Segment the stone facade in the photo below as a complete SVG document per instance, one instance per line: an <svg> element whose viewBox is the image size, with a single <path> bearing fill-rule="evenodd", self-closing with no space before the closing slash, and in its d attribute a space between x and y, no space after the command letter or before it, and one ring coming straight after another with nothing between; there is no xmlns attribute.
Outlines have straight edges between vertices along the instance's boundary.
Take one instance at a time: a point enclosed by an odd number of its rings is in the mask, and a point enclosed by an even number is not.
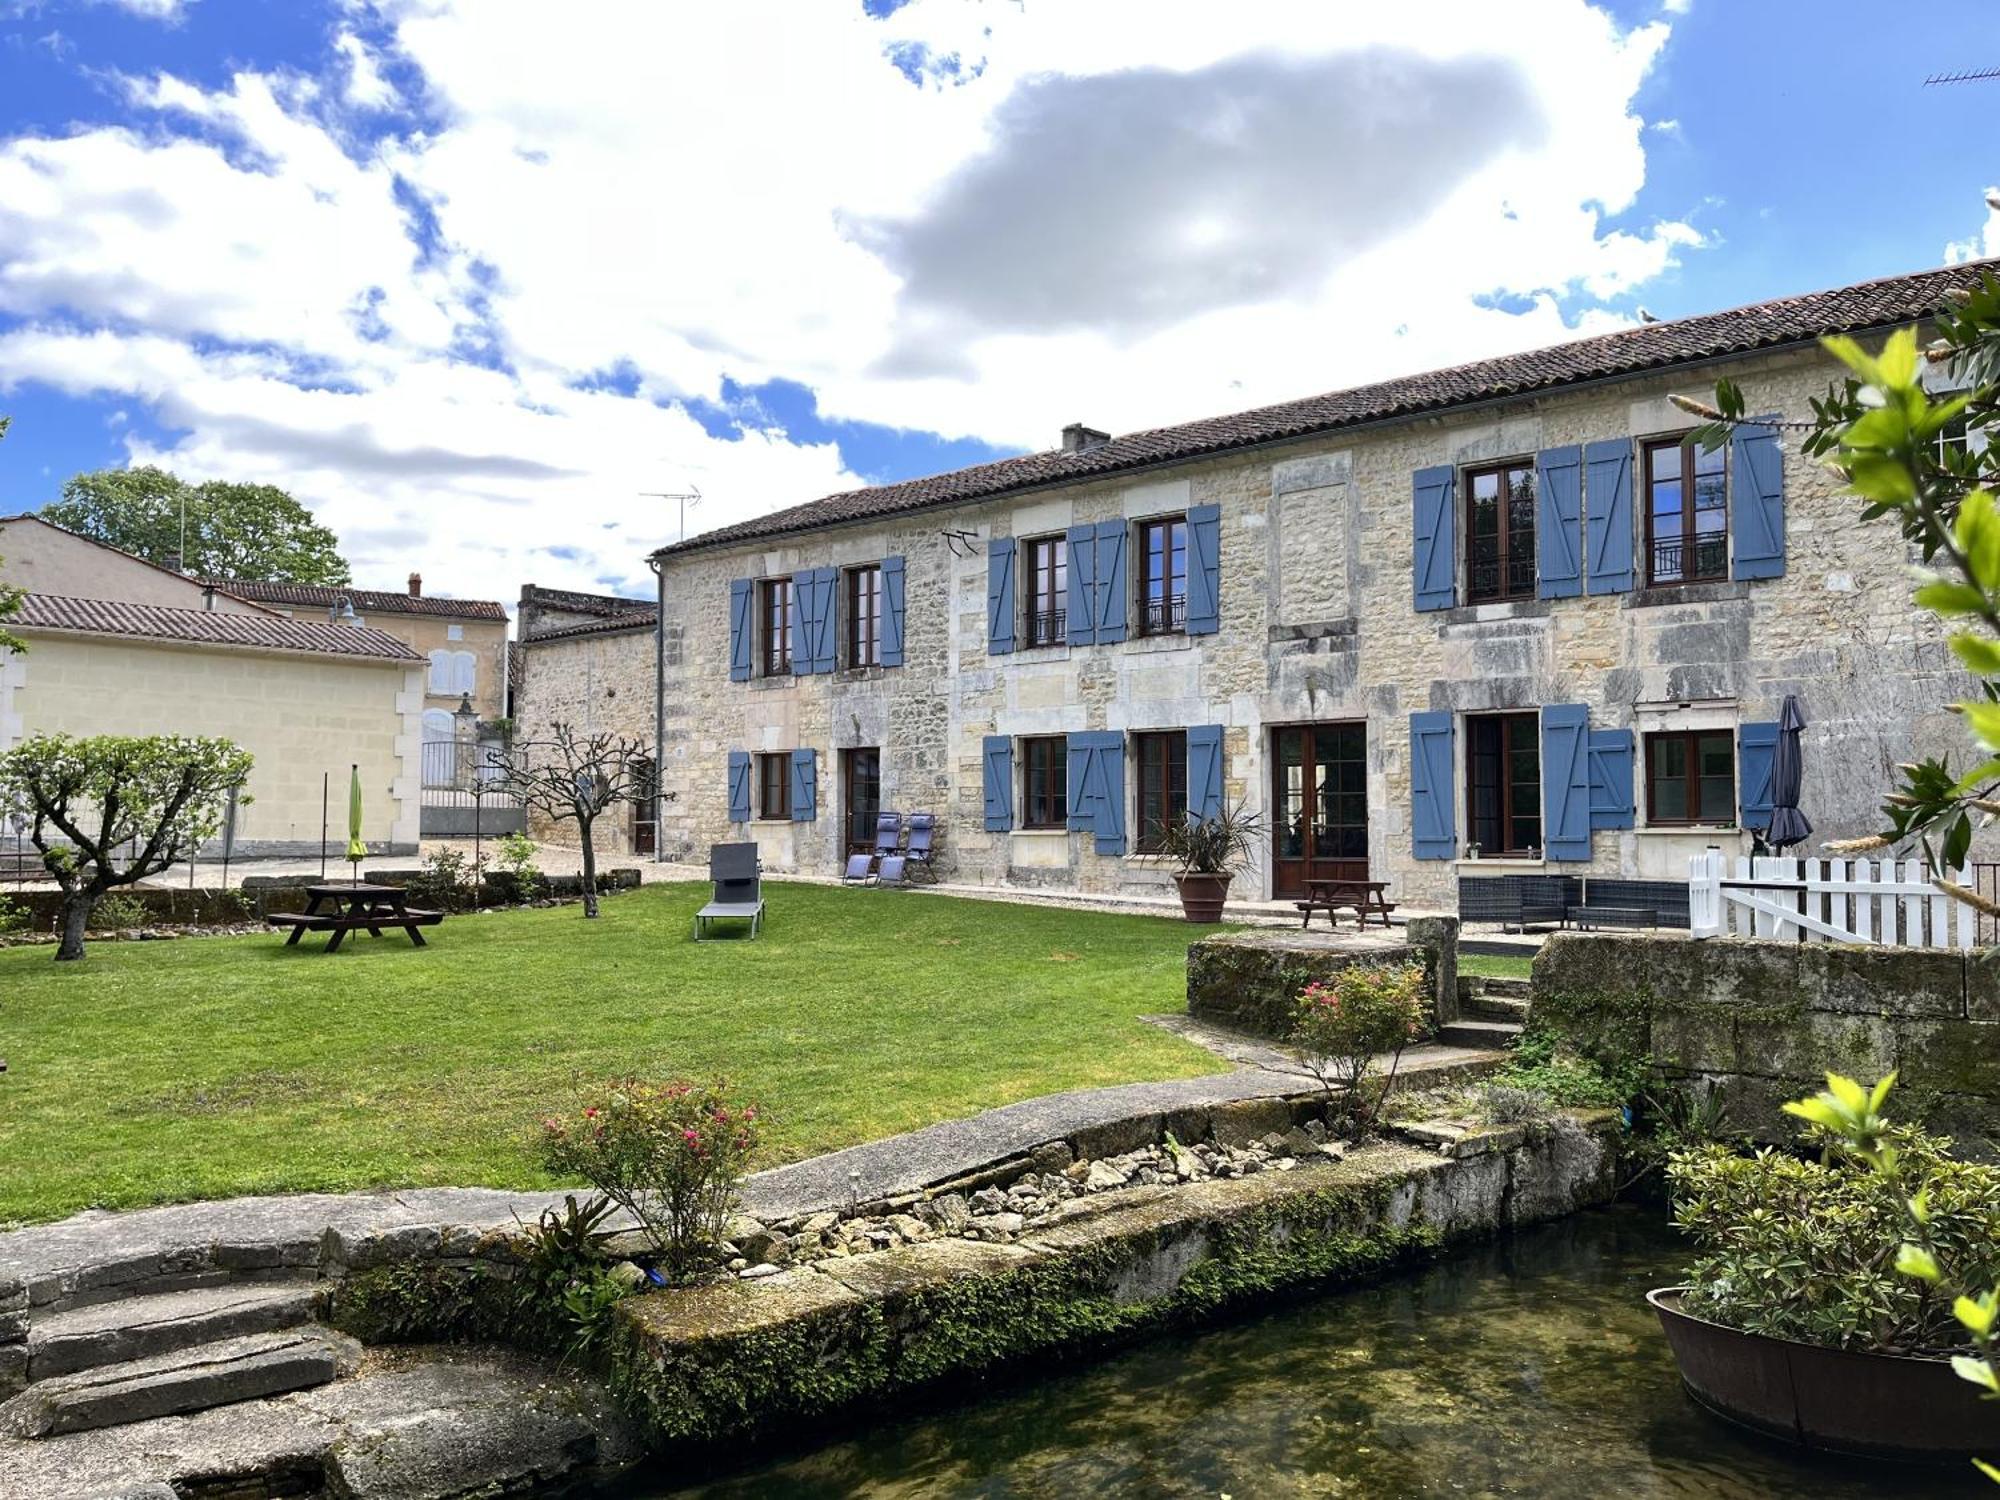
<svg viewBox="0 0 2000 1500"><path fill-rule="evenodd" d="M729 818L729 752L817 752L818 818L749 823L769 869L834 872L845 847L841 751L879 748L882 807L938 813L947 872L958 881L1112 892L1170 892L1169 871L1154 857L1099 854L1089 833L984 828L983 738L1223 725L1224 793L1271 817L1275 725L1365 724L1367 870L1407 906L1451 908L1464 861L1413 856L1410 714L1443 709L1456 723L1450 796L1459 855L1467 838L1465 714L1585 704L1591 728L1634 728L1642 743L1635 828L1594 832L1589 861L1481 860L1471 874L1515 870L1686 879L1688 857L1710 845L1747 854L1751 838L1730 822L1692 828L1648 827L1642 759L1645 734L1774 720L1785 693L1798 693L1806 715L1804 804L1821 839L1867 834L1896 762L1960 747L1948 703L1968 690L1933 621L1909 603L1908 551L1889 522L1864 523L1833 477L1788 446L1783 459L1786 558L1782 577L1422 611L1413 608L1413 472L1604 440L1684 433L1692 423L1666 400L1730 375L1755 411L1802 417L1836 372L1826 356L1795 349L1302 439L1151 470L745 543L665 552L665 756L667 845L696 847L745 835ZM1220 506L1220 631L988 654L986 553L996 538L1047 535L1081 523L1177 514L1205 503ZM730 680L731 582L904 557L907 589L904 665ZM621 645L620 696L648 697L644 637ZM1265 856L1236 885L1238 895L1271 895L1273 863ZM651 704L618 709L643 724ZM1130 808L1135 778L1128 758L1124 794Z"/></svg>
<svg viewBox="0 0 2000 1500"><path fill-rule="evenodd" d="M517 740L526 743L548 739L556 724L568 724L581 733L613 732L639 744L649 759L653 753L655 729L653 679L656 638L651 618L631 624L614 624L522 640L522 682L517 695L515 725ZM624 807L597 823L594 841L600 859L638 854L638 824L646 809ZM574 824L554 825L540 813L529 813L529 834L559 840L574 837Z"/></svg>

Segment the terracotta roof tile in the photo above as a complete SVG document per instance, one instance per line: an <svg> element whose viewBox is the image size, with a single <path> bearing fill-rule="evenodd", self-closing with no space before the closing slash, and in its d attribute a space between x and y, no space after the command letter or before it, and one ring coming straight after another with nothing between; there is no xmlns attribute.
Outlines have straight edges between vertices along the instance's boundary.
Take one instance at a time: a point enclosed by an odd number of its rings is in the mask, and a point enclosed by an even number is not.
<svg viewBox="0 0 2000 1500"><path fill-rule="evenodd" d="M270 582L216 578L203 581L253 601L323 609L336 608L343 599L351 600L357 612L364 614L398 613L464 619L506 621L506 607L495 601L457 599L386 591L375 591L284 582Z"/></svg>
<svg viewBox="0 0 2000 1500"><path fill-rule="evenodd" d="M519 644L531 648L548 642L653 629L657 618L657 608L649 605L643 612L633 611L609 618L538 630Z"/></svg>
<svg viewBox="0 0 2000 1500"><path fill-rule="evenodd" d="M656 601L650 598L636 598L548 588L529 584L523 586L520 601L520 608L541 607L571 613L588 614L607 618L615 616L640 612L652 613L656 608Z"/></svg>
<svg viewBox="0 0 2000 1500"><path fill-rule="evenodd" d="M8 623L28 632L41 629L122 637L416 663L424 660L411 647L373 628L257 615L214 612L30 593Z"/></svg>
<svg viewBox="0 0 2000 1500"><path fill-rule="evenodd" d="M1225 416L1121 435L1086 451L1045 451L890 485L844 492L733 524L660 549L655 556L719 547L985 498L1377 422L1798 343L1830 333L1884 328L1928 317L1939 309L1948 290L2000 270L2000 260L1989 260L1780 299L1669 322L1652 323L1556 346L1427 372Z"/></svg>

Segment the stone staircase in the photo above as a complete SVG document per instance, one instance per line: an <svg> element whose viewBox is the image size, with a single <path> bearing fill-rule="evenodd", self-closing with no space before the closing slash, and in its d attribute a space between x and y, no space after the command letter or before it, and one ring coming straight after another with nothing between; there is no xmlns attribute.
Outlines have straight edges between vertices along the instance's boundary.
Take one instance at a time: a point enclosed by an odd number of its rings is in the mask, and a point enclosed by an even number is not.
<svg viewBox="0 0 2000 1500"><path fill-rule="evenodd" d="M1522 1033L1528 1016L1531 990L1528 981L1511 978L1463 976L1459 978L1459 1018L1439 1028L1438 1041L1464 1047L1498 1050L1506 1048Z"/></svg>

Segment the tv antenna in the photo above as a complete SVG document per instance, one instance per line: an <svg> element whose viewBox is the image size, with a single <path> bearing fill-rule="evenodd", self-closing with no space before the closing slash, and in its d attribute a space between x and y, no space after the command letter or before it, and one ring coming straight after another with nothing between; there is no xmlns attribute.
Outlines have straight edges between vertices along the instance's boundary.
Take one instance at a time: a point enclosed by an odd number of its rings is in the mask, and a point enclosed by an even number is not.
<svg viewBox="0 0 2000 1500"><path fill-rule="evenodd" d="M2000 67L1987 67L1948 73L1933 74L1924 80L1925 86L1933 86L2000 79Z"/></svg>
<svg viewBox="0 0 2000 1500"><path fill-rule="evenodd" d="M660 498L679 502L676 542L685 540L685 517L687 508L691 504L698 506L703 498L698 488L691 485L688 492L639 492L640 496L646 498Z"/></svg>

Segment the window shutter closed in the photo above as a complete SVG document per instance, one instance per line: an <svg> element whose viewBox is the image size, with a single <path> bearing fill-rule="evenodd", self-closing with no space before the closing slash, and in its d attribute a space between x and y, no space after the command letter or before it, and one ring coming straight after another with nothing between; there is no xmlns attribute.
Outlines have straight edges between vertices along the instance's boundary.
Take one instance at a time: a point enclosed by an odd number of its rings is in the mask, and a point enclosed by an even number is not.
<svg viewBox="0 0 2000 1500"><path fill-rule="evenodd" d="M815 671L830 674L837 670L839 661L838 642L838 605L840 573L836 568L828 567L820 571L819 591L821 596L818 643L815 660Z"/></svg>
<svg viewBox="0 0 2000 1500"><path fill-rule="evenodd" d="M1127 618L1128 596L1126 557L1127 524L1123 519L1099 522L1094 533L1096 541L1094 567L1096 588L1095 639L1100 644L1123 642L1127 637Z"/></svg>
<svg viewBox="0 0 2000 1500"><path fill-rule="evenodd" d="M1631 442L1625 438L1590 443L1584 450L1585 497L1588 509L1587 528L1587 592L1593 595L1629 591L1633 585L1633 455Z"/></svg>
<svg viewBox="0 0 2000 1500"><path fill-rule="evenodd" d="M901 667L904 663L904 637L906 602L906 565L903 556L891 556L882 561L883 614L881 623L880 662L883 667Z"/></svg>
<svg viewBox="0 0 2000 1500"><path fill-rule="evenodd" d="M728 820L733 823L749 823L751 816L751 756L747 751L733 750L728 753L728 778L727 783L728 805Z"/></svg>
<svg viewBox="0 0 2000 1500"><path fill-rule="evenodd" d="M791 822L816 822L816 752L811 749L794 749L791 762L790 807Z"/></svg>
<svg viewBox="0 0 2000 1500"><path fill-rule="evenodd" d="M817 670L818 631L817 622L819 603L818 570L797 570L792 579L793 597L791 655L791 670L794 675L810 675Z"/></svg>
<svg viewBox="0 0 2000 1500"><path fill-rule="evenodd" d="M1546 705L1541 712L1541 770L1546 856L1551 859L1588 861L1591 856L1591 832L1588 754L1588 711L1585 705Z"/></svg>
<svg viewBox="0 0 2000 1500"><path fill-rule="evenodd" d="M989 541L987 610L989 654L1005 654L1015 651L1015 578L1016 544L1014 538L994 538Z"/></svg>
<svg viewBox="0 0 2000 1500"><path fill-rule="evenodd" d="M1734 429L1731 439L1731 524L1733 532L1733 578L1747 580L1780 577L1785 572L1785 528L1782 451L1777 428L1744 424Z"/></svg>
<svg viewBox="0 0 2000 1500"><path fill-rule="evenodd" d="M1066 631L1069 645L1092 644L1096 642L1095 565L1096 560L1095 527L1088 525L1070 527L1066 533L1067 576Z"/></svg>
<svg viewBox="0 0 2000 1500"><path fill-rule="evenodd" d="M1774 752L1779 730L1777 722L1752 722L1739 724L1738 732L1740 822L1745 829L1764 830L1769 828L1772 816L1772 780Z"/></svg>
<svg viewBox="0 0 2000 1500"><path fill-rule="evenodd" d="M1416 859L1451 859L1457 854L1453 802L1453 744L1452 715L1447 711L1413 713L1410 717L1410 739L1413 853Z"/></svg>
<svg viewBox="0 0 2000 1500"><path fill-rule="evenodd" d="M1009 736L986 736L982 745L984 804L984 828L989 832L1010 830L1013 826L1013 743Z"/></svg>
<svg viewBox="0 0 2000 1500"><path fill-rule="evenodd" d="M1455 532L1454 515L1455 469L1448 465L1420 469L1413 474L1414 532L1414 607L1420 611L1447 609L1455 605Z"/></svg>
<svg viewBox="0 0 2000 1500"><path fill-rule="evenodd" d="M1189 817L1195 821L1205 822L1215 817L1221 809L1223 800L1223 726L1218 725L1189 726L1186 732L1187 752L1187 792Z"/></svg>
<svg viewBox="0 0 2000 1500"><path fill-rule="evenodd" d="M1220 544L1220 506L1206 505L1191 508L1188 513L1189 558L1188 563L1188 597L1184 630L1191 635L1219 632Z"/></svg>
<svg viewBox="0 0 2000 1500"><path fill-rule="evenodd" d="M730 583L730 675L732 681L746 681L752 676L754 632L753 615L754 582L748 579L737 579Z"/></svg>
<svg viewBox="0 0 2000 1500"><path fill-rule="evenodd" d="M1631 729L1603 729L1588 731L1590 822L1591 829L1629 829L1635 826L1634 768L1634 735Z"/></svg>
<svg viewBox="0 0 2000 1500"><path fill-rule="evenodd" d="M1126 846L1123 754L1125 737L1118 731L1072 733L1067 740L1069 808L1068 825L1071 829L1094 833L1097 853L1109 855L1123 854Z"/></svg>
<svg viewBox="0 0 2000 1500"><path fill-rule="evenodd" d="M1094 735L1086 733L1073 733L1066 738L1066 780L1067 798L1066 817L1067 827L1073 831L1090 831L1096 824L1090 773L1097 754Z"/></svg>
<svg viewBox="0 0 2000 1500"><path fill-rule="evenodd" d="M1582 452L1577 444L1541 451L1537 456L1537 524L1536 549L1538 598L1562 598L1580 595L1583 588L1583 493Z"/></svg>

